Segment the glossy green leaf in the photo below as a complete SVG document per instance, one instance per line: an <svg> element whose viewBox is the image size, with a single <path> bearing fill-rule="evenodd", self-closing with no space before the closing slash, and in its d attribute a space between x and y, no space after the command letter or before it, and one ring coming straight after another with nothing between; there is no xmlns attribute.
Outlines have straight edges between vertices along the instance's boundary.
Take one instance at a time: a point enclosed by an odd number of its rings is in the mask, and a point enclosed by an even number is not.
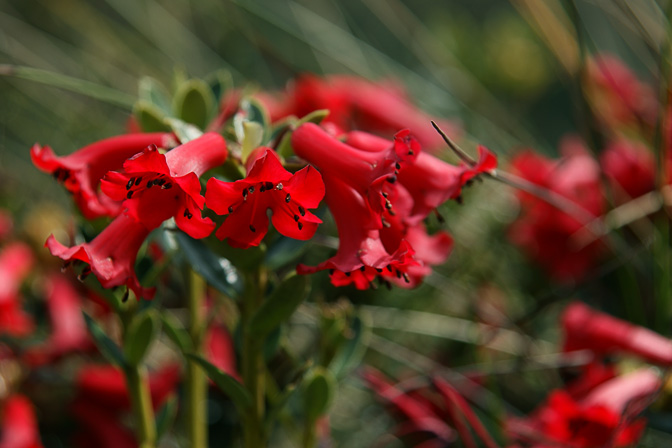
<svg viewBox="0 0 672 448"><path fill-rule="evenodd" d="M139 99L148 103L154 106L165 115L171 115L171 106L170 95L162 84L154 78L147 76L144 77L139 80Z"/></svg>
<svg viewBox="0 0 672 448"><path fill-rule="evenodd" d="M170 131L169 125L164 122L165 115L157 107L146 101L140 99L133 107L133 115L144 132L165 132Z"/></svg>
<svg viewBox="0 0 672 448"><path fill-rule="evenodd" d="M306 115L300 119L296 119L288 123L289 129L285 133L277 147L277 151L282 157L287 158L293 155L293 149L291 146L291 139L292 131L299 127L301 125L308 122L319 124L329 115L329 109L318 109Z"/></svg>
<svg viewBox="0 0 672 448"><path fill-rule="evenodd" d="M104 357L111 363L120 367L125 368L127 364L123 353L119 346L111 339L107 336L103 330L94 319L85 312L82 312L87 327L96 345Z"/></svg>
<svg viewBox="0 0 672 448"><path fill-rule="evenodd" d="M164 331L171 341L179 348L181 352L185 353L193 351L193 345L190 336L179 320L172 315L164 312L161 317Z"/></svg>
<svg viewBox="0 0 672 448"><path fill-rule="evenodd" d="M173 109L177 117L186 122L194 125L204 130L210 119L216 103L215 97L210 88L204 81L193 79L180 85L173 99Z"/></svg>
<svg viewBox="0 0 672 448"><path fill-rule="evenodd" d="M309 246L307 241L303 241L290 238L280 238L268 248L265 263L269 270L276 270L286 266L297 259Z"/></svg>
<svg viewBox="0 0 672 448"><path fill-rule="evenodd" d="M195 354L187 354L186 356L191 360L199 364L204 370L208 376L222 391L226 393L236 406L241 412L249 408L252 404L252 398L250 394L236 379L222 371L206 360Z"/></svg>
<svg viewBox="0 0 672 448"><path fill-rule="evenodd" d="M174 118L167 118L163 120L170 126L170 127L182 144L198 138L203 135L203 132L197 127L184 121Z"/></svg>
<svg viewBox="0 0 672 448"><path fill-rule="evenodd" d="M221 292L233 298L238 296L236 285L239 281L239 277L236 271L230 263L225 259L219 257L212 252L207 247L202 241L194 239L180 231L175 233L175 237L184 255L196 273L200 275L212 286Z"/></svg>
<svg viewBox="0 0 672 448"><path fill-rule="evenodd" d="M205 79L218 103L221 100L225 93L233 87L233 79L230 72L226 70L217 70L217 71L207 76Z"/></svg>
<svg viewBox="0 0 672 448"><path fill-rule="evenodd" d="M330 405L337 386L333 375L327 370L321 367L317 367L313 371L311 375L305 380L304 385L303 398L304 410L306 417L309 421L313 422L326 413Z"/></svg>
<svg viewBox="0 0 672 448"><path fill-rule="evenodd" d="M158 334L161 325L159 316L154 309L149 309L135 315L128 326L124 339L124 355L130 365L135 366L140 364L148 351L152 343Z"/></svg>
<svg viewBox="0 0 672 448"><path fill-rule="evenodd" d="M249 324L249 329L253 334L265 335L269 333L290 317L307 296L309 283L306 276L292 274L280 284L266 301L265 300L252 318Z"/></svg>

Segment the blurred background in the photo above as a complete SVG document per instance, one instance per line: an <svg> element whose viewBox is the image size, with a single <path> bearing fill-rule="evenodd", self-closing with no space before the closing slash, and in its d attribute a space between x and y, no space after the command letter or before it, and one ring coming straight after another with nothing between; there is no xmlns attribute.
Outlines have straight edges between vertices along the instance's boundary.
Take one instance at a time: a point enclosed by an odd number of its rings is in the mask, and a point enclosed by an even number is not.
<svg viewBox="0 0 672 448"><path fill-rule="evenodd" d="M497 153L502 167L513 152L526 147L554 157L564 135L591 132L578 81L588 55L602 53L617 55L642 81L656 87L660 81L660 48L667 36L666 2L611 0L542 1L534 0L345 0L166 1L153 0L0 0L0 204L26 223L47 205L71 214L74 209L65 191L31 165L29 149L35 142L51 146L58 155L67 154L91 142L125 132L141 78L149 75L169 87L178 80L191 77L203 78L222 68L230 73L235 87L253 83L264 89L278 89L303 72L355 74L369 79L396 78L407 88L416 104L436 117L450 118L463 126L460 144L470 152L480 143ZM438 268L419 290L388 293L338 290L325 285L324 299L333 304L343 294L371 315L373 332L366 361L392 372L409 368L421 371L449 365L460 375L473 371L490 372L496 402L528 412L560 378L539 373L541 362L528 369L496 361L516 360L528 354L557 351L557 317L562 301L576 296L626 318L628 302L616 283L603 280L630 274L631 266L621 261L606 267L602 275L579 285L553 285L506 240L506 229L519 213L512 189L485 182L465 193L468 208L449 203L442 211L456 244L448 265ZM331 415L332 431L340 446L371 446L391 424L355 376L344 384ZM506 321L516 315L515 330L485 343L476 325L485 315ZM623 258L645 262L648 253L634 250ZM662 430L655 433L656 440L672 441ZM640 324L653 325L649 315Z"/></svg>

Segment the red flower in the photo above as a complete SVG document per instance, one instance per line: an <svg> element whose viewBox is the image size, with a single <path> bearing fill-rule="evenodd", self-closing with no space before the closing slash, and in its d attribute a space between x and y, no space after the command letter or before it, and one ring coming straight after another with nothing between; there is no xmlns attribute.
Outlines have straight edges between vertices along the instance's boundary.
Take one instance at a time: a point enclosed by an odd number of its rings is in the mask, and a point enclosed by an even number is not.
<svg viewBox="0 0 672 448"><path fill-rule="evenodd" d="M126 214L121 214L116 218L97 236L90 242L77 245L70 248L62 245L51 235L45 243L52 255L59 257L66 261L66 265L73 261L78 260L90 264L83 272L81 276L86 276L90 272L94 273L104 288L108 288L125 285L135 293L137 297L151 298L154 294L154 289L143 288L140 284L134 270L135 260L139 249L150 232L145 226Z"/></svg>
<svg viewBox="0 0 672 448"><path fill-rule="evenodd" d="M24 243L17 242L6 245L0 253L0 334L5 333L15 336L26 336L32 331L34 326L31 316L22 310L19 291L22 283L34 264L34 259L31 249Z"/></svg>
<svg viewBox="0 0 672 448"><path fill-rule="evenodd" d="M584 221L580 221L542 200L520 191L518 195L521 203L521 216L511 227L509 235L512 241L521 247L527 255L547 270L556 280L563 281L578 280L590 270L601 254L604 245L598 240L585 245L579 236L586 234ZM563 196L571 201L589 217L596 218L602 214L604 204L600 178L599 166L590 156L579 149L569 148L573 151L560 160L554 161L529 151L524 152L515 157L512 163L515 172L529 181Z"/></svg>
<svg viewBox="0 0 672 448"><path fill-rule="evenodd" d="M657 102L654 90L649 86L639 81L629 68L615 57L607 55L601 55L590 61L588 67L587 90L588 96L598 116L607 127L629 126L643 124L650 126L654 125L657 117Z"/></svg>
<svg viewBox="0 0 672 448"><path fill-rule="evenodd" d="M198 178L208 170L224 163L227 156L226 141L217 133L206 133L200 137L177 147L166 154L161 154L154 145L147 148L123 164L124 173L109 172L101 183L103 192L116 201L122 201L129 215L149 229L157 228L164 220L174 217L178 227L194 238L204 238L211 233L215 225L210 219L202 217L201 213L206 199L200 194L201 186Z"/></svg>
<svg viewBox="0 0 672 448"><path fill-rule="evenodd" d="M112 366L86 366L79 371L76 381L77 394L71 406L71 411L80 424L79 431L76 437L75 445L84 448L95 446L103 448L133 448L138 446L132 433L122 425L123 414L130 411L131 405L126 382L122 371ZM179 380L179 368L173 365L165 367L149 376L149 385L153 408L158 409L175 389Z"/></svg>
<svg viewBox="0 0 672 448"><path fill-rule="evenodd" d="M40 440L37 422L31 403L28 399L20 395L15 395L8 398L3 404L0 414L2 417L0 432L0 448L42 448Z"/></svg>
<svg viewBox="0 0 672 448"><path fill-rule="evenodd" d="M601 356L619 352L637 356L647 361L666 366L672 366L672 341L652 331L594 310L579 302L574 302L565 309L562 318L565 339L563 350L567 352L588 349Z"/></svg>
<svg viewBox="0 0 672 448"><path fill-rule="evenodd" d="M88 349L93 347L81 311L81 300L80 296L69 280L61 274L51 274L46 280L45 289L46 299L51 325L51 333L45 343L30 350L26 354L26 358L33 366L47 363L66 354Z"/></svg>
<svg viewBox="0 0 672 448"><path fill-rule="evenodd" d="M206 343L207 357L210 362L224 372L233 377L240 382L243 382L236 366L236 357L233 339L227 328L221 324L213 324L209 329L206 335Z"/></svg>
<svg viewBox="0 0 672 448"><path fill-rule="evenodd" d="M545 403L529 417L524 419L511 419L507 425L507 430L515 440L527 442L531 447L547 447L559 443L570 448L597 448L605 446L621 447L632 446L640 438L645 425L645 420L633 420L644 408L649 400L658 390L661 384L657 376L648 370L641 370L627 376L613 379L600 385L579 402L575 400L563 390L552 391Z"/></svg>
<svg viewBox="0 0 672 448"><path fill-rule="evenodd" d="M106 216L115 217L121 210L121 205L98 192L99 182L108 171L119 169L126 159L140 152L149 145L155 145L163 147L169 146L172 141L172 134L166 133L150 133L146 134L131 134L108 138L89 145L67 156L57 157L50 147L36 144L31 148L31 159L38 168L53 175L58 181L63 183L66 189L73 194L75 201L85 217L91 219Z"/></svg>
<svg viewBox="0 0 672 448"><path fill-rule="evenodd" d="M294 174L284 169L276 153L269 148L260 147L251 154L247 162L247 176L243 179L233 182L225 182L212 178L208 181L206 189L206 201L209 208L221 215L229 215L221 227L217 230L216 235L220 240L227 239L231 247L246 248L259 245L268 230L268 221L267 210L271 210L273 226L283 235L300 240L308 240L313 236L321 220L307 210L317 207L324 195L324 185L320 175L313 167L306 167Z"/></svg>
<svg viewBox="0 0 672 448"><path fill-rule="evenodd" d="M398 83L390 80L374 82L361 78L350 76L332 76L322 79L312 75L305 75L300 77L290 86L289 95L293 103L293 111L296 116L303 116L317 109L328 109L330 113L323 123L334 125L343 132L356 129L383 135L392 135L400 129L408 128L424 147L432 149L439 148L444 144L442 138L433 128L430 123L432 118L412 104L405 89ZM443 129L451 135L460 134L459 128L456 124L446 120L438 122Z"/></svg>
<svg viewBox="0 0 672 448"><path fill-rule="evenodd" d="M656 165L654 156L645 145L627 140L620 140L609 145L601 155L600 160L603 171L610 181L615 198L618 203L624 203L631 199L639 197L655 189L655 173Z"/></svg>

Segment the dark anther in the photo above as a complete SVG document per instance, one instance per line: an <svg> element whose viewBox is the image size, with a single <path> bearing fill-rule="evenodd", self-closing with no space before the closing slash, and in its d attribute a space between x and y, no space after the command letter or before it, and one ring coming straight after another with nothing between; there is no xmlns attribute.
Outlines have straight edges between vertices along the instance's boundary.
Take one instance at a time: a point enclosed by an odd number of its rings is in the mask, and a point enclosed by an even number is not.
<svg viewBox="0 0 672 448"><path fill-rule="evenodd" d="M243 189L245 190L242 190L242 195L245 200L246 200L248 194L248 190L247 189Z"/></svg>
<svg viewBox="0 0 672 448"><path fill-rule="evenodd" d="M376 268L376 270L378 273L382 273L383 269L379 268Z"/></svg>
<svg viewBox="0 0 672 448"><path fill-rule="evenodd" d="M252 225L249 226L249 227L252 232L256 232L256 230L254 226Z"/></svg>
<svg viewBox="0 0 672 448"><path fill-rule="evenodd" d="M391 176L389 176L386 180L390 183L395 183L397 179L397 177L393 175Z"/></svg>
<svg viewBox="0 0 672 448"><path fill-rule="evenodd" d="M390 209L388 211L391 216L395 216L396 214L396 212L394 210Z"/></svg>
<svg viewBox="0 0 672 448"><path fill-rule="evenodd" d="M298 208L301 215L301 216L305 216L306 211L305 211L304 207L303 207L299 205L299 207Z"/></svg>
<svg viewBox="0 0 672 448"><path fill-rule="evenodd" d="M138 177L135 181L135 186L139 186L142 181L142 177Z"/></svg>
<svg viewBox="0 0 672 448"><path fill-rule="evenodd" d="M396 272L396 276L399 280L401 278L402 274L397 268Z"/></svg>
<svg viewBox="0 0 672 448"><path fill-rule="evenodd" d="M126 189L129 190L131 189L134 183L135 179L134 177L131 177L128 182L126 186Z"/></svg>
<svg viewBox="0 0 672 448"><path fill-rule="evenodd" d="M300 219L298 215L294 215L294 219L297 223L299 220Z"/></svg>
<svg viewBox="0 0 672 448"><path fill-rule="evenodd" d="M285 202L288 203L291 201L291 197L290 194L287 194L285 198Z"/></svg>
<svg viewBox="0 0 672 448"><path fill-rule="evenodd" d="M384 192L382 192L382 194L384 198L388 198L388 193Z"/></svg>
<svg viewBox="0 0 672 448"><path fill-rule="evenodd" d="M385 206L387 210L391 210L392 209L392 205L390 201L386 201L386 202Z"/></svg>
<svg viewBox="0 0 672 448"><path fill-rule="evenodd" d="M148 190L150 188L154 185L153 182L154 181L149 180L151 181L148 181L146 186Z"/></svg>
<svg viewBox="0 0 672 448"><path fill-rule="evenodd" d="M161 186L162 189L168 189L172 188L172 183L166 183L166 184Z"/></svg>
<svg viewBox="0 0 672 448"><path fill-rule="evenodd" d="M265 187L263 184L260 188L260 193L263 193L265 191Z"/></svg>
<svg viewBox="0 0 672 448"><path fill-rule="evenodd" d="M398 170L402 169L401 168L401 166L399 162L396 162L395 164L395 168Z"/></svg>
<svg viewBox="0 0 672 448"><path fill-rule="evenodd" d="M265 182L264 186L267 191L273 189L273 185L272 182Z"/></svg>
<svg viewBox="0 0 672 448"><path fill-rule="evenodd" d="M233 206L229 206L228 208L228 212L231 213L233 213Z"/></svg>
<svg viewBox="0 0 672 448"><path fill-rule="evenodd" d="M249 193L253 193L255 190L254 186L250 186L248 189Z"/></svg>
<svg viewBox="0 0 672 448"><path fill-rule="evenodd" d="M408 155L412 155L410 156L414 155L414 151L413 150L409 150L408 153Z"/></svg>
<svg viewBox="0 0 672 448"><path fill-rule="evenodd" d="M193 215L188 209L185 209L184 214L184 216L188 218L189 219L190 219L194 216Z"/></svg>
<svg viewBox="0 0 672 448"><path fill-rule="evenodd" d="M160 186L163 186L165 184L166 180L164 179L158 179L155 183Z"/></svg>
<svg viewBox="0 0 672 448"><path fill-rule="evenodd" d="M392 272L392 268L390 264L389 263L386 267L386 269L390 272Z"/></svg>
<svg viewBox="0 0 672 448"><path fill-rule="evenodd" d="M348 277L352 276L351 275L351 272L345 272L344 274Z"/></svg>
<svg viewBox="0 0 672 448"><path fill-rule="evenodd" d="M333 269L329 269L329 274L332 275L335 273L335 269L331 268Z"/></svg>
<svg viewBox="0 0 672 448"><path fill-rule="evenodd" d="M395 175L398 175L399 173L398 169L397 171L396 169L394 172Z"/></svg>
<svg viewBox="0 0 672 448"><path fill-rule="evenodd" d="M408 283L410 283L410 281L409 277L407 273L403 273L403 277L405 282Z"/></svg>
<svg viewBox="0 0 672 448"><path fill-rule="evenodd" d="M300 222L298 222L297 225L298 225L298 229L301 230L302 230L303 226L304 225Z"/></svg>
<svg viewBox="0 0 672 448"><path fill-rule="evenodd" d="M131 190L132 191L128 191L127 195L127 199L131 199L132 195L133 195L133 191Z"/></svg>
<svg viewBox="0 0 672 448"><path fill-rule="evenodd" d="M365 272L365 267L363 264L360 268L361 273L362 272Z"/></svg>

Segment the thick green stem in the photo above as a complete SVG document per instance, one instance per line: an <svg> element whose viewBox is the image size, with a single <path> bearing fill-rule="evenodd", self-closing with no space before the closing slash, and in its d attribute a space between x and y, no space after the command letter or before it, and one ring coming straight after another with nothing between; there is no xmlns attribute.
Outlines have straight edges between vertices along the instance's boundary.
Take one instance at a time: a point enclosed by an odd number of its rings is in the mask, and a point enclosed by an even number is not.
<svg viewBox="0 0 672 448"><path fill-rule="evenodd" d="M137 424L136 430L138 442L140 448L152 448L156 447L157 436L154 416L146 369L141 366L129 366L124 370L133 410Z"/></svg>
<svg viewBox="0 0 672 448"><path fill-rule="evenodd" d="M246 276L246 283L244 303L242 305L243 333L242 373L245 386L253 398L253 404L244 417L244 448L259 448L266 445L265 432L263 427L265 412L265 369L262 349L263 341L259 340L258 336L249 331L249 323L262 302L266 284L266 274L261 270L253 274Z"/></svg>
<svg viewBox="0 0 672 448"><path fill-rule="evenodd" d="M188 439L192 448L207 448L208 444L207 421L207 393L208 385L206 375L196 362L188 359L186 377L186 422ZM194 353L204 357L204 336L206 316L205 297L205 292L206 285L202 277L190 270L189 275L189 297L188 301L189 317L189 325L188 330L192 341Z"/></svg>

